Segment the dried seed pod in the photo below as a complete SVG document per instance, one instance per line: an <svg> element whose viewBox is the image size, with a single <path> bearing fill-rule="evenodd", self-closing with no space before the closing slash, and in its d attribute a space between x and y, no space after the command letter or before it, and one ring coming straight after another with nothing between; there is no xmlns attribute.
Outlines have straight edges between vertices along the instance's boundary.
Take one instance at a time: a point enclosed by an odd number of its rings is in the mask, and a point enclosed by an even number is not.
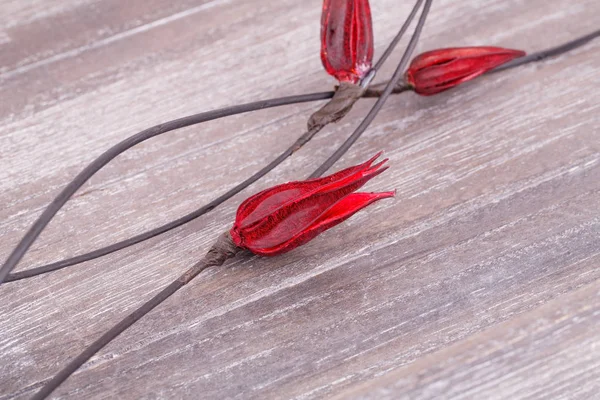
<svg viewBox="0 0 600 400"><path fill-rule="evenodd" d="M372 66L373 52L373 35L370 6L368 0L324 0L321 23L321 58L326 71L340 81L356 83L365 76Z"/></svg>

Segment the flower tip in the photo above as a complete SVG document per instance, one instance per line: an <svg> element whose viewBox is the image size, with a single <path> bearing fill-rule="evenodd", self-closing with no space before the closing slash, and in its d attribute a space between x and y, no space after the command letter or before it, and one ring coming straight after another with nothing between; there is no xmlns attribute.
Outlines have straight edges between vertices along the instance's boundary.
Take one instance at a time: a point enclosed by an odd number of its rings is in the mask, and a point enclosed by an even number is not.
<svg viewBox="0 0 600 400"><path fill-rule="evenodd" d="M368 160L365 164L369 167L373 164L373 162L379 158L384 152L385 151L381 150Z"/></svg>
<svg viewBox="0 0 600 400"><path fill-rule="evenodd" d="M394 191L381 192L379 193L379 197L380 199L387 198L391 198L396 196L396 189L392 190Z"/></svg>
<svg viewBox="0 0 600 400"><path fill-rule="evenodd" d="M367 181L377 176L385 171L390 167L388 166L381 166L388 160L386 159L375 165L363 173L363 177L367 179Z"/></svg>
<svg viewBox="0 0 600 400"><path fill-rule="evenodd" d="M389 166L381 167L389 161L389 158L385 158L376 164L369 167L367 171L370 172L374 172L376 171L380 173L389 168Z"/></svg>
<svg viewBox="0 0 600 400"><path fill-rule="evenodd" d="M386 158L384 159L374 166L373 168L378 168L380 167L389 161L389 158ZM387 169L390 166L386 166Z"/></svg>
<svg viewBox="0 0 600 400"><path fill-rule="evenodd" d="M511 60L523 57L527 55L526 51L513 49L502 49L506 57L505 61L503 62L500 62L498 66L504 63L505 62L507 62L511 61Z"/></svg>

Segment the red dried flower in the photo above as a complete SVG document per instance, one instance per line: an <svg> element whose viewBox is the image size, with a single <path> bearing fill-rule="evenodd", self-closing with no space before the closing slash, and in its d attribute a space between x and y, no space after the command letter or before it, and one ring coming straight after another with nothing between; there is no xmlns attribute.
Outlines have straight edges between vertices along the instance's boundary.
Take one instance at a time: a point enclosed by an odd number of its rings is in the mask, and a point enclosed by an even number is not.
<svg viewBox="0 0 600 400"><path fill-rule="evenodd" d="M373 50L373 35L370 6L368 0L324 0L321 23L321 58L326 71L340 81L346 81L356 83L365 76L372 66Z"/></svg>
<svg viewBox="0 0 600 400"><path fill-rule="evenodd" d="M413 87L415 92L422 95L432 95L446 90L477 77L488 71L514 59L526 55L524 51L493 47L464 47L460 48L447 48L426 52L414 58L406 73L405 78L407 84Z"/></svg>
<svg viewBox="0 0 600 400"><path fill-rule="evenodd" d="M247 249L258 255L271 256L289 251L309 241L324 231L342 222L361 209L378 200L394 196L395 192L371 193L351 193L388 168L381 166L388 160L386 159L372 166L381 153L366 162L341 171L329 176L305 181L292 182L272 187L252 196L243 202L238 208L234 225L230 232L233 241L239 247Z"/></svg>

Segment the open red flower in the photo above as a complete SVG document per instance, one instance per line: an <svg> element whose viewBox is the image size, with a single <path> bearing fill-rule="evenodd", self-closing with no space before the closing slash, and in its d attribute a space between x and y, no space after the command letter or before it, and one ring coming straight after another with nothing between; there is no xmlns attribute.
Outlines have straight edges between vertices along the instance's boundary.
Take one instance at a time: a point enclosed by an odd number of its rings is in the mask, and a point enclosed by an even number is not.
<svg viewBox="0 0 600 400"><path fill-rule="evenodd" d="M422 95L433 95L475 78L494 68L514 59L526 55L524 51L493 47L463 47L459 48L452 48L440 49L423 53L413 59L406 73L405 78L407 84L413 87L415 92Z"/></svg>
<svg viewBox="0 0 600 400"><path fill-rule="evenodd" d="M321 58L326 71L340 81L356 83L365 76L372 66L373 50L373 35L370 6L368 0L324 0L321 23Z"/></svg>
<svg viewBox="0 0 600 400"><path fill-rule="evenodd" d="M238 208L234 225L230 232L233 242L239 247L247 249L256 254L266 256L277 255L291 250L309 241L324 231L342 222L361 209L378 200L394 196L395 192L371 193L352 193L371 179L388 168L383 166L387 159L372 165L381 153L366 162L326 177L303 181L286 183L265 190L248 198Z"/></svg>

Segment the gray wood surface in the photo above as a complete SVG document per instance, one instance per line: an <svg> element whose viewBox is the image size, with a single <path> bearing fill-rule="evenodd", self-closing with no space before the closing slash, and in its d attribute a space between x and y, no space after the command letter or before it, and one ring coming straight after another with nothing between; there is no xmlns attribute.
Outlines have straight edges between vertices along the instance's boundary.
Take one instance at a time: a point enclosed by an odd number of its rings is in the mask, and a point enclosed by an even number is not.
<svg viewBox="0 0 600 400"><path fill-rule="evenodd" d="M367 190L397 190L397 198L380 202L299 249L277 258L239 257L221 268L207 271L100 352L54 393L57 398L233 398L316 399L320 398L591 399L600 392L600 110L600 40L563 57L486 77L432 98L406 94L391 98L364 136L334 169L358 163L383 148L393 167L366 186ZM166 120L235 103L329 89L335 82L323 72L319 58L320 0L127 0L4 0L0 6L0 258L5 258L40 212L75 174L106 148L141 129ZM231 223L238 203L251 193L277 183L304 178L342 142L374 103L364 99L341 123L329 127L264 180L212 212L179 229L110 256L44 276L0 286L0 399L26 398L93 340L190 266ZM72 200L45 231L18 268L23 269L85 252L149 229L194 210L250 175L303 132L307 117L320 103L284 107L226 119L169 133L132 149L101 171ZM536 51L598 29L598 0L463 0L436 0L417 51L449 46L490 44ZM378 55L413 6L408 1L376 0L372 4ZM391 63L379 75L380 81L392 71Z"/></svg>

